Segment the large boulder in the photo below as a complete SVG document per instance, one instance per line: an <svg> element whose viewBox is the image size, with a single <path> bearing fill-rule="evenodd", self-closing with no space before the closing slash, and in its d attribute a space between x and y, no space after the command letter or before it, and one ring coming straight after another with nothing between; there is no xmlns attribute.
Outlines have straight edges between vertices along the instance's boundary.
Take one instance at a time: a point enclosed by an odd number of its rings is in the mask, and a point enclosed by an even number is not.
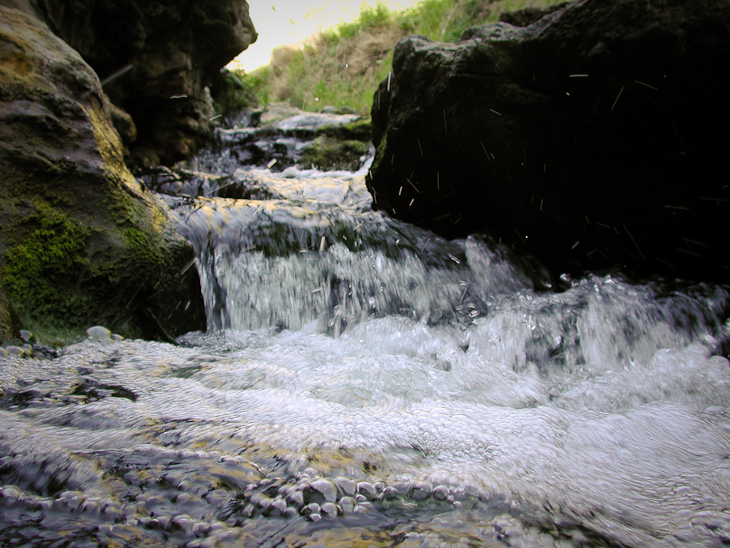
<svg viewBox="0 0 730 548"><path fill-rule="evenodd" d="M374 140L378 150L368 183L378 207L395 216L454 238L481 231L538 257L557 273L620 267L639 276L653 274L714 280L730 280L729 233L730 186L725 175L730 114L730 3L724 1L646 0L584 0L568 5L522 29L505 23L468 29L459 44L434 43L420 36L402 40L395 49L392 75L379 85L372 111Z"/></svg>
<svg viewBox="0 0 730 548"><path fill-rule="evenodd" d="M36 15L49 26L54 33L79 52L104 82L104 89L119 110L115 112L116 125L131 150L131 162L144 165L161 163L169 164L193 155L210 134L210 120L213 116L212 104L207 87L216 76L221 68L256 39L257 35L248 13L248 4L243 0L209 0L205 2L190 0L167 0L151 2L140 0L76 0L60 2L56 0L0 0L0 4L10 4Z"/></svg>
<svg viewBox="0 0 730 548"><path fill-rule="evenodd" d="M111 124L112 108L102 91L97 75L81 56L37 19L15 9L0 7L0 281L5 294L24 327L40 334L49 331L81 332L91 325L100 324L129 335L165 338L205 326L199 283L194 268L187 268L194 258L191 246L175 233L166 209L142 189L125 166L120 139Z"/></svg>

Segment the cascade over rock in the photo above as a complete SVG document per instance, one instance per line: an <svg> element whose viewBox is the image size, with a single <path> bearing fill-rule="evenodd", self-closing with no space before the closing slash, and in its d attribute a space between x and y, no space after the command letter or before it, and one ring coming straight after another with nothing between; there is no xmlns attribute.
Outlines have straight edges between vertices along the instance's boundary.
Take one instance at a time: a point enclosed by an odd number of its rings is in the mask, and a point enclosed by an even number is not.
<svg viewBox="0 0 730 548"><path fill-rule="evenodd" d="M536 255L555 272L609 269L618 266L634 274L721 280L730 278L727 219L730 195L725 172L730 83L730 4L718 1L686 2L679 0L584 0L569 4L522 29L505 23L467 29L459 44L436 43L415 35L401 41L395 49L392 74L379 85L372 109L374 141L378 149L368 182L377 207L400 218L452 238L483 231L509 245Z"/></svg>
<svg viewBox="0 0 730 548"><path fill-rule="evenodd" d="M104 82L104 90L119 110L115 110L115 124L132 154L132 162L142 165L170 164L193 155L210 134L209 119L213 116L212 103L207 87L222 67L256 40L257 35L248 14L248 4L243 0L218 0L203 2L182 1L146 2L135 0L104 0L92 3L83 1L59 2L51 0L0 0L0 4L16 7L43 20L54 33L79 52Z"/></svg>
<svg viewBox="0 0 730 548"><path fill-rule="evenodd" d="M100 323L123 333L153 337L170 337L205 325L196 270L184 268L193 258L191 246L175 233L164 205L143 190L125 166L122 143L111 123L113 109L102 90L97 75L75 50L52 33L43 22L18 10L0 6L0 279L8 300L31 329L36 325L73 330Z"/></svg>

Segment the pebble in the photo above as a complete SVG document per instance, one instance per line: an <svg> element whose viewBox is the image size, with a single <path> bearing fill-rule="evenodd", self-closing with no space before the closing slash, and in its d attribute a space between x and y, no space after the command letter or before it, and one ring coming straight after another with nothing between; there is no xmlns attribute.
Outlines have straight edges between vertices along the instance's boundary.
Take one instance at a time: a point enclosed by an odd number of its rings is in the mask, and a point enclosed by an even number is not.
<svg viewBox="0 0 730 548"><path fill-rule="evenodd" d="M442 501L447 500L449 496L449 492L448 487L443 485L439 485L433 489L432 494L433 498L437 500Z"/></svg>
<svg viewBox="0 0 730 548"><path fill-rule="evenodd" d="M357 486L357 494L364 496L368 500L373 500L377 497L377 492L375 486L368 482L358 482L356 488Z"/></svg>
<svg viewBox="0 0 730 548"><path fill-rule="evenodd" d="M304 494L300 491L294 491L288 495L287 500L294 506L298 508L302 507L304 504Z"/></svg>
<svg viewBox="0 0 730 548"><path fill-rule="evenodd" d="M278 497L273 500L270 506L270 515L279 515L283 514L287 507L286 501L282 497Z"/></svg>
<svg viewBox="0 0 730 548"><path fill-rule="evenodd" d="M352 497L347 496L340 498L339 504L341 508L343 513L352 513L355 507L355 501Z"/></svg>
<svg viewBox="0 0 730 548"><path fill-rule="evenodd" d="M26 357L30 356L30 352L26 349L18 346L13 345L9 345L4 348L8 355L12 356L21 357Z"/></svg>
<svg viewBox="0 0 730 548"><path fill-rule="evenodd" d="M424 500L430 496L432 491L432 486L430 482L421 481L414 484L411 494L412 498L417 501L421 501Z"/></svg>
<svg viewBox="0 0 730 548"><path fill-rule="evenodd" d="M292 507L287 507L282 514L284 518L291 518L295 517L299 514L298 513L296 509Z"/></svg>
<svg viewBox="0 0 730 548"><path fill-rule="evenodd" d="M337 490L334 483L324 479L312 481L305 490L305 498L314 500L316 502L321 502L322 499L328 502L335 502L337 499Z"/></svg>
<svg viewBox="0 0 730 548"><path fill-rule="evenodd" d="M336 477L332 480L341 493L345 496L354 496L357 491L357 487L355 483L348 478L344 477Z"/></svg>
<svg viewBox="0 0 730 548"><path fill-rule="evenodd" d="M329 518L335 518L338 514L338 510L337 505L331 502L326 502L321 505L321 513L325 516Z"/></svg>
<svg viewBox="0 0 730 548"><path fill-rule="evenodd" d="M112 340L112 334L110 330L102 326L94 326L87 329L86 332L89 339L102 342Z"/></svg>

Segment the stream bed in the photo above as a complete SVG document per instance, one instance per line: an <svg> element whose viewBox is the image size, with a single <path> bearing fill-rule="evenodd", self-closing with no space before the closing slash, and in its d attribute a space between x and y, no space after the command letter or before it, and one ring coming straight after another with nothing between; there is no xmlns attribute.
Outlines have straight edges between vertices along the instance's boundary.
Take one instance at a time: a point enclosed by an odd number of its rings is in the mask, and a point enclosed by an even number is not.
<svg viewBox="0 0 730 548"><path fill-rule="evenodd" d="M615 275L553 278L503 245L477 234L454 242L372 211L363 180L368 158L359 172L319 171L308 166L238 165L228 148L191 166L195 189L178 179L161 190L181 233L195 246L209 330L185 334L174 344L137 340L115 340L96 330L87 340L64 348L54 360L0 356L0 546L284 547L631 547L730 546L730 368L727 360L730 298L726 287L661 280L639 284ZM219 187L236 183L240 197L221 197ZM220 141L241 145L229 130Z"/></svg>

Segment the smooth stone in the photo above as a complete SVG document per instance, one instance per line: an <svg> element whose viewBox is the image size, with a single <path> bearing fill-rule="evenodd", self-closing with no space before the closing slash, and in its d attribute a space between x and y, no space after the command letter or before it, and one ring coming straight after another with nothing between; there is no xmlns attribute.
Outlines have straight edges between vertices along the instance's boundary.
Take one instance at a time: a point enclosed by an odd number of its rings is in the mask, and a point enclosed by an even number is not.
<svg viewBox="0 0 730 548"><path fill-rule="evenodd" d="M447 486L443 485L439 485L433 489L432 494L433 498L437 500L442 501L446 500L449 496L449 490Z"/></svg>
<svg viewBox="0 0 730 548"><path fill-rule="evenodd" d="M286 518L290 518L294 517L298 515L297 509L296 509L292 507L288 507L283 511L282 516Z"/></svg>
<svg viewBox="0 0 730 548"><path fill-rule="evenodd" d="M307 518L309 521L316 522L320 521L322 518L320 514L318 513L312 513L307 516Z"/></svg>
<svg viewBox="0 0 730 548"><path fill-rule="evenodd" d="M92 340L104 341L111 340L112 334L110 330L102 326L93 326L86 330L88 338Z"/></svg>
<svg viewBox="0 0 730 548"><path fill-rule="evenodd" d="M355 507L355 501L352 497L347 496L340 498L339 504L341 509L343 513L352 513Z"/></svg>
<svg viewBox="0 0 730 548"><path fill-rule="evenodd" d="M328 517L332 518L337 517L338 513L337 505L331 502L327 502L321 505L321 513Z"/></svg>
<svg viewBox="0 0 730 548"><path fill-rule="evenodd" d="M277 498L272 501L270 508L270 514L276 514L278 515L283 514L287 507L286 501L282 498Z"/></svg>
<svg viewBox="0 0 730 548"><path fill-rule="evenodd" d="M30 343L34 341L35 339L34 335L29 331L24 329L20 329L19 332L20 338L26 343Z"/></svg>
<svg viewBox="0 0 730 548"><path fill-rule="evenodd" d="M357 493L364 496L368 500L373 500L377 497L377 492L375 486L368 482L357 482Z"/></svg>
<svg viewBox="0 0 730 548"><path fill-rule="evenodd" d="M9 345L5 347L5 349L8 355L12 356L21 357L25 357L30 353L26 349L18 346L13 345Z"/></svg>
<svg viewBox="0 0 730 548"><path fill-rule="evenodd" d="M288 495L287 499L292 505L298 507L296 508L301 508L304 504L304 497L302 491L294 491Z"/></svg>
<svg viewBox="0 0 730 548"><path fill-rule="evenodd" d="M316 514L320 514L321 509L320 505L316 503L310 503L303 507L301 511L302 515Z"/></svg>
<svg viewBox="0 0 730 548"><path fill-rule="evenodd" d="M334 483L328 480L320 479L321 480L316 480L309 484L308 489L305 493L310 493L312 490L320 495L328 502L335 502L337 499L337 490Z"/></svg>
<svg viewBox="0 0 730 548"><path fill-rule="evenodd" d="M381 497L386 500L391 500L397 498L398 494L399 494L397 488L393 486L387 486L385 488L381 494Z"/></svg>
<svg viewBox="0 0 730 548"><path fill-rule="evenodd" d="M432 491L432 485L428 482L418 482L414 484L411 494L411 496L415 501L420 501L424 500L430 496Z"/></svg>
<svg viewBox="0 0 730 548"><path fill-rule="evenodd" d="M355 482L345 477L336 477L332 480L344 496L354 496L357 491L357 487Z"/></svg>

